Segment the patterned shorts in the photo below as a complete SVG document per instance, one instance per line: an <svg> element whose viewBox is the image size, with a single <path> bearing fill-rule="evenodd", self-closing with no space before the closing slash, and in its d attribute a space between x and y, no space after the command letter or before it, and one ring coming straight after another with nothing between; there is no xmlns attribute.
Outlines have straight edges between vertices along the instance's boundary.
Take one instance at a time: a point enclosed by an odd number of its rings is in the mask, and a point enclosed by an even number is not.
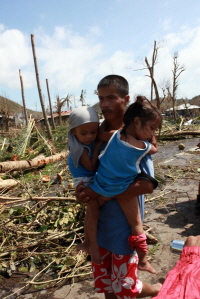
<svg viewBox="0 0 200 299"><path fill-rule="evenodd" d="M94 281L95 287L95 291L99 293L114 293L118 299L131 299L136 297L142 290L143 285L141 281L137 277L137 272L138 258L137 254L127 255L122 255L114 254L100 247L99 246L102 261L101 265L92 264Z"/></svg>

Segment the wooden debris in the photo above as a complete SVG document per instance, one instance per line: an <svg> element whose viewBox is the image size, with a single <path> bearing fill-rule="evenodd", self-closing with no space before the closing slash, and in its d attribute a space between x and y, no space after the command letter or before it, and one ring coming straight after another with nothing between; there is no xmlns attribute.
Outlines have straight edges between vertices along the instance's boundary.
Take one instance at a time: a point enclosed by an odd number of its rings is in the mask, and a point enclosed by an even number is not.
<svg viewBox="0 0 200 299"><path fill-rule="evenodd" d="M13 179L9 179L3 180L1 178L0 183L0 190L7 190L12 188L18 185L18 181Z"/></svg>
<svg viewBox="0 0 200 299"><path fill-rule="evenodd" d="M68 152L64 152L57 154L47 157L40 159L36 158L31 160L11 161L1 162L0 165L0 172L12 171L17 170L24 170L28 169L41 167L44 166L49 163L58 161L64 159L66 159L68 155Z"/></svg>

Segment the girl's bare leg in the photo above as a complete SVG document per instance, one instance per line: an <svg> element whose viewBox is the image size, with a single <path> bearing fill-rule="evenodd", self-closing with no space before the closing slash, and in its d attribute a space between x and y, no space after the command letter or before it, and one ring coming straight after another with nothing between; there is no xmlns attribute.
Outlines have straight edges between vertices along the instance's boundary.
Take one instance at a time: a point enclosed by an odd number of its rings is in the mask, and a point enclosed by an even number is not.
<svg viewBox="0 0 200 299"><path fill-rule="evenodd" d="M135 198L126 199L120 198L122 199L118 199L118 203L119 203L124 213L131 228L132 234L133 236L137 236L143 233L143 226L140 214L139 206L137 197L133 197ZM136 249L139 258L138 269L143 271L147 271L153 274L156 274L156 271L147 260L146 253L138 248L137 246Z"/></svg>

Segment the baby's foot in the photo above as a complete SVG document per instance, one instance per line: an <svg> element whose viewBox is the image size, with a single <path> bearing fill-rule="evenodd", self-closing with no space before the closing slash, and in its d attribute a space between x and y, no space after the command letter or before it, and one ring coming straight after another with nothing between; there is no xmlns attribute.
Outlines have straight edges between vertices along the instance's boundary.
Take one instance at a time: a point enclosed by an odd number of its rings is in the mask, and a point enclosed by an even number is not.
<svg viewBox="0 0 200 299"><path fill-rule="evenodd" d="M157 274L157 272L151 265L148 261L144 263L139 262L138 265L138 269L142 271L146 271L151 273L153 274Z"/></svg>
<svg viewBox="0 0 200 299"><path fill-rule="evenodd" d="M99 248L98 244L92 244L91 246L90 244L89 250L90 248L91 260L92 262L98 265L102 264L101 263L101 258L99 250Z"/></svg>
<svg viewBox="0 0 200 299"><path fill-rule="evenodd" d="M153 291L152 296L154 296L158 295L159 291L161 290L162 284L161 283L157 283L153 285L152 286Z"/></svg>
<svg viewBox="0 0 200 299"><path fill-rule="evenodd" d="M80 244L77 244L77 249L80 250L81 250L87 253L91 253L89 251L89 245L85 242L84 242Z"/></svg>

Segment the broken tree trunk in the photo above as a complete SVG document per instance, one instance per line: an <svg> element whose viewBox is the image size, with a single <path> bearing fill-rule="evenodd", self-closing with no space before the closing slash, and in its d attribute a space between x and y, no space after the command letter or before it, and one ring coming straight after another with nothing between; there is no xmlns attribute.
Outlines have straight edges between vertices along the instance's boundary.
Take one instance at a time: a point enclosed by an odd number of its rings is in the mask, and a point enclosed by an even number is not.
<svg viewBox="0 0 200 299"><path fill-rule="evenodd" d="M18 186L18 182L15 180L11 179L7 179L5 180L0 180L0 190L5 190L5 189L7 190L12 188L16 186L17 184Z"/></svg>
<svg viewBox="0 0 200 299"><path fill-rule="evenodd" d="M0 204L6 205L11 204L15 204L21 202L32 201L39 202L43 201L41 202L59 201L69 201L76 202L76 198L74 197L29 197L25 198L19 197L10 197L0 196Z"/></svg>
<svg viewBox="0 0 200 299"><path fill-rule="evenodd" d="M23 79L21 74L21 70L19 68L19 75L20 79L21 87L22 101L24 110L24 114L26 125L27 127L28 123L28 117L27 115L26 104L24 92Z"/></svg>
<svg viewBox="0 0 200 299"><path fill-rule="evenodd" d="M200 136L200 131L176 131L178 132L174 132L162 135L162 137L175 136L185 135Z"/></svg>
<svg viewBox="0 0 200 299"><path fill-rule="evenodd" d="M56 128L54 118L53 113L51 101L51 98L49 88L48 79L46 79L46 83L48 96L49 100L49 105L51 116L52 126L55 131Z"/></svg>
<svg viewBox="0 0 200 299"><path fill-rule="evenodd" d="M44 166L49 163L54 162L61 160L65 158L66 159L68 155L68 152L63 152L58 154L57 154L47 157L40 159L42 158L37 158L30 160L12 161L1 162L0 165L0 172L12 171L15 170L15 171L24 170L28 169L41 167Z"/></svg>
<svg viewBox="0 0 200 299"><path fill-rule="evenodd" d="M35 69L36 79L38 90L40 101L43 113L43 118L44 116L45 123L47 130L49 139L52 140L53 138L47 115L43 98L42 93L42 91L40 83L38 68L36 55L34 39L34 35L32 34L31 33L31 38L32 48L34 63Z"/></svg>

